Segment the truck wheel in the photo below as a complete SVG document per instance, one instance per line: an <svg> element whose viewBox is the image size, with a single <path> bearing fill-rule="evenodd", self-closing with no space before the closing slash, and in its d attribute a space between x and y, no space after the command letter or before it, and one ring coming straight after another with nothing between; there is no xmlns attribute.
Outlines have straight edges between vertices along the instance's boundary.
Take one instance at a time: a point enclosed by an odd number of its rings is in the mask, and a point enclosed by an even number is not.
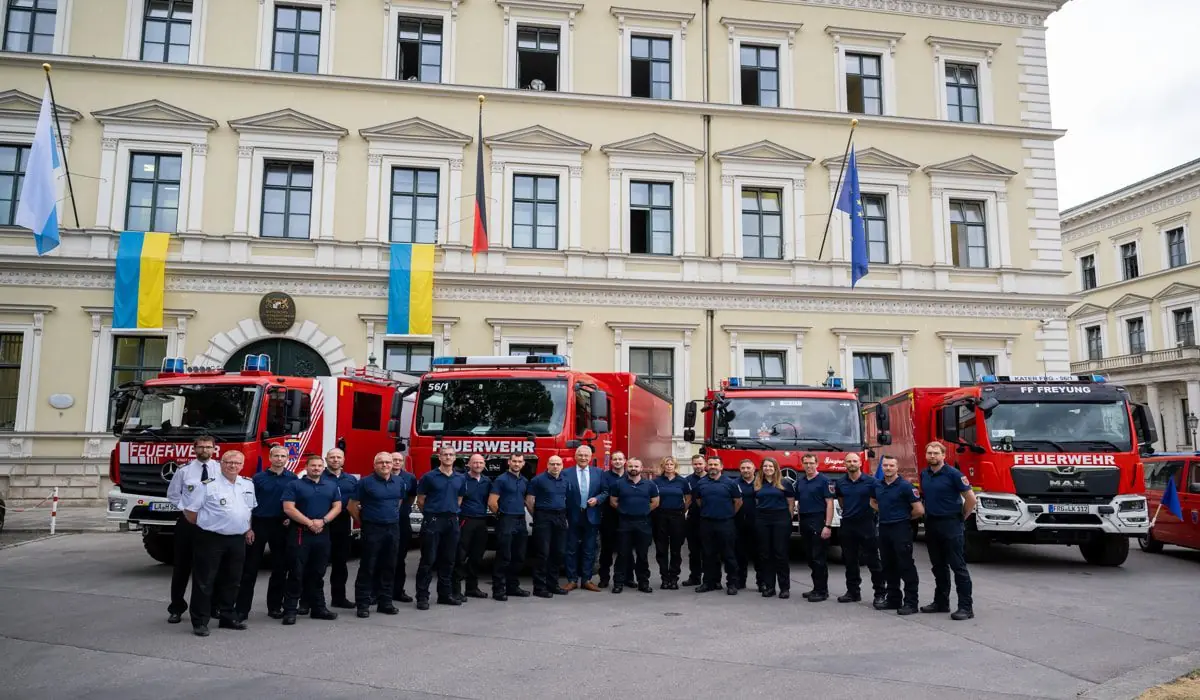
<svg viewBox="0 0 1200 700"><path fill-rule="evenodd" d="M161 563L169 565L173 565L174 561L174 545L173 536L171 535L158 532L146 531L143 535L143 546L147 553L155 560Z"/></svg>
<svg viewBox="0 0 1200 700"><path fill-rule="evenodd" d="M986 562L990 559L991 551L991 541L976 531L969 530L965 533L964 542L964 556L967 562L972 563Z"/></svg>
<svg viewBox="0 0 1200 700"><path fill-rule="evenodd" d="M1139 547L1143 552L1155 554L1163 552L1164 544L1160 541L1156 540L1153 536L1152 530L1145 536L1138 538Z"/></svg>
<svg viewBox="0 0 1200 700"><path fill-rule="evenodd" d="M1114 567L1122 565L1126 561L1129 551L1129 540L1126 536L1105 534L1095 537L1090 541L1080 545L1080 550L1085 560L1090 564L1097 566Z"/></svg>

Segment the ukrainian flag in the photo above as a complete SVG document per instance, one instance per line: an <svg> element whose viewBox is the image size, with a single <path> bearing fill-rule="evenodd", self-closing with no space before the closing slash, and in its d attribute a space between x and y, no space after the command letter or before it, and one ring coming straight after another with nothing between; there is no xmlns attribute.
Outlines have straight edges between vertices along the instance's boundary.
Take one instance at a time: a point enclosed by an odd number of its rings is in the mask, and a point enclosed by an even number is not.
<svg viewBox="0 0 1200 700"><path fill-rule="evenodd" d="M391 255L389 274L387 334L392 335L432 335L434 244L393 243L390 247Z"/></svg>
<svg viewBox="0 0 1200 700"><path fill-rule="evenodd" d="M113 329L163 328L165 274L165 262L169 241L169 233L127 231L120 234L116 260L113 311Z"/></svg>

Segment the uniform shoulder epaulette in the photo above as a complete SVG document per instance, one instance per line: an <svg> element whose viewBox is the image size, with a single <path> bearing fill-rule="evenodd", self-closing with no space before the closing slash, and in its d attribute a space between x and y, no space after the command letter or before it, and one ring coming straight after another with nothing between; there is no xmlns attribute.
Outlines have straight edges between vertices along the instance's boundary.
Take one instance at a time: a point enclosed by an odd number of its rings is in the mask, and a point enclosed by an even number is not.
<svg viewBox="0 0 1200 700"><path fill-rule="evenodd" d="M206 485L213 482L216 478L208 478L210 479L203 480L202 479L200 483Z"/></svg>

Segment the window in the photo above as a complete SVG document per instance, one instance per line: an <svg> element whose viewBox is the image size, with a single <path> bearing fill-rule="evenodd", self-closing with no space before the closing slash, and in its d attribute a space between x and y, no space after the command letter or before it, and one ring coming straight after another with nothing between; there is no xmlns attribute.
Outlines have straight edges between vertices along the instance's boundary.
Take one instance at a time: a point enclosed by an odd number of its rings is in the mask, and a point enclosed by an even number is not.
<svg viewBox="0 0 1200 700"><path fill-rule="evenodd" d="M560 31L554 28L520 26L517 30L517 79L519 88L550 91L557 91L559 82Z"/></svg>
<svg viewBox="0 0 1200 700"><path fill-rule="evenodd" d="M4 50L9 51L37 53L49 53L53 52L56 21L57 0L9 0L5 28Z"/></svg>
<svg viewBox="0 0 1200 700"><path fill-rule="evenodd" d="M1095 254L1080 257L1080 268L1082 289L1086 291L1097 287L1097 278L1095 264Z"/></svg>
<svg viewBox="0 0 1200 700"><path fill-rule="evenodd" d="M994 356L978 355L958 355L959 386L970 386L979 382L982 377L995 374L995 360Z"/></svg>
<svg viewBox="0 0 1200 700"><path fill-rule="evenodd" d="M143 21L142 45L140 59L146 61L184 64L188 64L192 31L193 4L192 0L147 0Z"/></svg>
<svg viewBox="0 0 1200 700"><path fill-rule="evenodd" d="M1171 461L1148 461L1144 463L1144 470L1145 488L1153 490L1164 490L1169 482L1177 477L1184 464L1183 460L1173 460Z"/></svg>
<svg viewBox="0 0 1200 700"><path fill-rule="evenodd" d="M310 233L310 216L312 200L313 174L313 164L306 162L268 162L264 163L261 224L260 231L261 237L307 239Z"/></svg>
<svg viewBox="0 0 1200 700"><path fill-rule="evenodd" d="M381 395L363 392L359 392L354 394L351 419L351 430L363 430L376 431L380 430L383 412L383 399Z"/></svg>
<svg viewBox="0 0 1200 700"><path fill-rule="evenodd" d="M1139 272L1137 242L1136 242L1125 243L1120 246L1120 255L1122 268L1123 280L1129 280L1139 277Z"/></svg>
<svg viewBox="0 0 1200 700"><path fill-rule="evenodd" d="M0 333L0 430L15 430L18 403L20 391L21 365L24 337L24 333Z"/></svg>
<svg viewBox="0 0 1200 700"><path fill-rule="evenodd" d="M272 68L278 71L315 74L318 72L321 37L321 9L316 9L278 5L275 10Z"/></svg>
<svg viewBox="0 0 1200 700"><path fill-rule="evenodd" d="M1187 259L1185 230L1181 227L1170 230L1166 232L1168 259L1169 267L1174 268L1187 264Z"/></svg>
<svg viewBox="0 0 1200 700"><path fill-rule="evenodd" d="M978 70L976 65L946 62L945 66L946 92L948 118L953 121L978 123L980 119L979 106Z"/></svg>
<svg viewBox="0 0 1200 700"><path fill-rule="evenodd" d="M868 259L870 263L889 264L887 206L886 197L882 195L860 195L864 213L864 223L867 236L868 250Z"/></svg>
<svg viewBox="0 0 1200 700"><path fill-rule="evenodd" d="M853 53L847 52L845 56L846 66L846 85L847 111L855 113L878 115L883 114L881 57L877 55Z"/></svg>
<svg viewBox="0 0 1200 700"><path fill-rule="evenodd" d="M1103 358L1103 346L1100 326L1088 326L1085 330L1087 358L1091 361L1099 360Z"/></svg>
<svg viewBox="0 0 1200 700"><path fill-rule="evenodd" d="M743 251L744 258L775 259L782 259L782 214L781 207L782 193L779 189L742 188L742 215Z"/></svg>
<svg viewBox="0 0 1200 700"><path fill-rule="evenodd" d="M1194 325L1193 310L1189 308L1173 310L1173 322L1175 333L1176 344L1180 346L1189 346L1196 345Z"/></svg>
<svg viewBox="0 0 1200 700"><path fill-rule="evenodd" d="M960 439L969 444L975 444L977 440L977 417L976 412L973 406L965 404L960 404L957 409L957 422L960 435Z"/></svg>
<svg viewBox="0 0 1200 700"><path fill-rule="evenodd" d="M180 197L182 156L171 154L131 153L125 223L125 229L139 231L176 232Z"/></svg>
<svg viewBox="0 0 1200 700"><path fill-rule="evenodd" d="M1126 319L1126 333L1128 341L1128 350L1129 354L1140 354L1146 352L1146 344L1144 322L1143 318L1138 318Z"/></svg>
<svg viewBox="0 0 1200 700"><path fill-rule="evenodd" d="M742 44L740 54L741 104L769 107L778 107L780 103L779 82L779 49L775 47L754 46Z"/></svg>
<svg viewBox="0 0 1200 700"><path fill-rule="evenodd" d="M641 36L631 36L631 96L658 99L671 99L671 39Z"/></svg>
<svg viewBox="0 0 1200 700"><path fill-rule="evenodd" d="M442 74L442 58L443 24L441 19L431 18L414 18L400 17L399 22L397 78L403 80L440 83Z"/></svg>
<svg viewBox="0 0 1200 700"><path fill-rule="evenodd" d="M384 351L384 369L392 371L415 374L422 374L430 370L434 348L431 343L386 343Z"/></svg>
<svg viewBox="0 0 1200 700"><path fill-rule="evenodd" d="M390 227L390 240L394 243L437 243L438 215L439 175L438 170L423 170L395 167L392 172Z"/></svg>
<svg viewBox="0 0 1200 700"><path fill-rule="evenodd" d="M635 182L630 182L630 231L631 253L640 254L671 255L673 251L673 195L671 183Z"/></svg>
<svg viewBox="0 0 1200 700"><path fill-rule="evenodd" d="M745 385L750 386L757 386L780 385L786 384L786 353L782 351L746 350L744 354L744 365Z"/></svg>
<svg viewBox="0 0 1200 700"><path fill-rule="evenodd" d="M629 351L629 361L630 371L656 388L668 397L674 397L674 350L670 348L640 348L632 347Z"/></svg>
<svg viewBox="0 0 1200 700"><path fill-rule="evenodd" d="M9 226L14 225L17 208L30 148L26 146L12 145L0 145L0 225Z"/></svg>
<svg viewBox="0 0 1200 700"><path fill-rule="evenodd" d="M878 402L892 393L892 358L890 354L870 353L853 353L854 371L854 385L862 402Z"/></svg>
<svg viewBox="0 0 1200 700"><path fill-rule="evenodd" d="M1180 399L1180 406L1181 410L1180 415L1183 419L1178 423L1185 434L1183 438L1182 443L1191 447L1196 447L1192 443L1192 434L1187 430L1186 419L1190 414L1188 399L1185 397ZM1160 416L1160 424L1162 422Z"/></svg>
<svg viewBox="0 0 1200 700"><path fill-rule="evenodd" d="M958 267L981 268L988 267L987 231L984 216L984 203L976 201L951 200L949 204L951 227L951 241L953 264Z"/></svg>
<svg viewBox="0 0 1200 700"><path fill-rule="evenodd" d="M167 338L161 337L114 336L112 372L109 388L114 390L129 382L142 381L157 376L167 352ZM113 421L123 417L123 400L110 400L108 423L111 430Z"/></svg>
<svg viewBox="0 0 1200 700"><path fill-rule="evenodd" d="M508 356L525 356L541 354L556 355L558 350L556 345L540 344L509 344Z"/></svg>
<svg viewBox="0 0 1200 700"><path fill-rule="evenodd" d="M514 175L513 210L513 248L555 250L558 246L558 177L552 176Z"/></svg>

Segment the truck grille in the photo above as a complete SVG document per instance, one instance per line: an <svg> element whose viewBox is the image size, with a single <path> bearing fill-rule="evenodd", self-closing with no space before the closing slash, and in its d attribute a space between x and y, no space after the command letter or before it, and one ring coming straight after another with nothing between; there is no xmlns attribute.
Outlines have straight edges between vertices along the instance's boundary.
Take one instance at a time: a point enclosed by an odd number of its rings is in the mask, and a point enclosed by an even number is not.
<svg viewBox="0 0 1200 700"><path fill-rule="evenodd" d="M1079 470L1069 474L1064 474L1054 470L1013 467L1011 473L1017 495L1030 502L1063 503L1107 503L1119 492L1121 474L1117 469Z"/></svg>
<svg viewBox="0 0 1200 700"><path fill-rule="evenodd" d="M1038 516L1037 521L1038 524L1052 525L1099 525L1101 522L1098 516L1093 514L1051 513L1045 513Z"/></svg>
<svg viewBox="0 0 1200 700"><path fill-rule="evenodd" d="M162 478L163 464L121 464L119 468L120 487L123 492L137 495L158 496L162 497L166 495L169 484L169 480Z"/></svg>

